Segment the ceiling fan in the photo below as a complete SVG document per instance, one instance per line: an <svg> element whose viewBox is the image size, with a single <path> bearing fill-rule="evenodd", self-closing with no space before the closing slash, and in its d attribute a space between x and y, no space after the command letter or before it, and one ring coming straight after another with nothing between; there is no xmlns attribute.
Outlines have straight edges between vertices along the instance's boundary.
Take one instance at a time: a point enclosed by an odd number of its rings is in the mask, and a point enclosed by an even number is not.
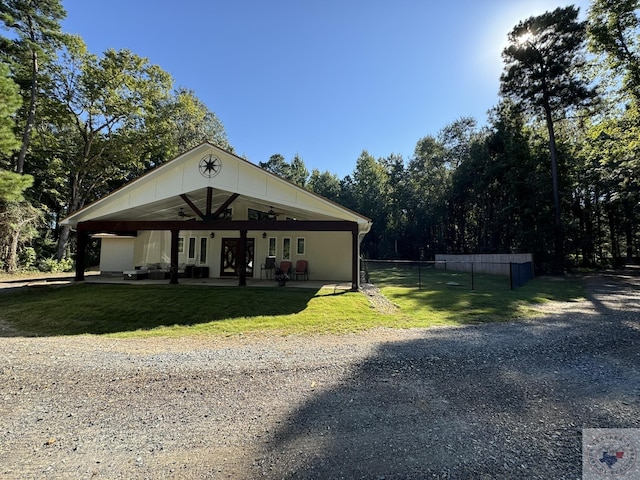
<svg viewBox="0 0 640 480"><path fill-rule="evenodd" d="M271 205L270 208L268 212L267 213L268 218L271 219L275 219L280 215L284 213L282 212L278 212L274 211L273 207Z"/></svg>
<svg viewBox="0 0 640 480"><path fill-rule="evenodd" d="M186 218L191 218L195 217L195 215L185 212L183 207L180 207L180 208L177 214L179 217Z"/></svg>

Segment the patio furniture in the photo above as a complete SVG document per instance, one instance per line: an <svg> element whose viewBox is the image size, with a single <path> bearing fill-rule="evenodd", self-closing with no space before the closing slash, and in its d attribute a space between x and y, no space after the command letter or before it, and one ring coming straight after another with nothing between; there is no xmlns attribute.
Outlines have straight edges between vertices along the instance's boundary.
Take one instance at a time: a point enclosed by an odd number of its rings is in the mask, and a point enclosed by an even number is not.
<svg viewBox="0 0 640 480"><path fill-rule="evenodd" d="M192 278L209 278L209 267L207 266L194 266L192 270Z"/></svg>
<svg viewBox="0 0 640 480"><path fill-rule="evenodd" d="M149 278L149 271L146 269L134 269L136 270L124 271L123 272L123 279L126 280L138 280L145 279Z"/></svg>
<svg viewBox="0 0 640 480"><path fill-rule="evenodd" d="M153 270L149 270L149 279L154 280L162 280L167 279L170 277L170 273L168 269L155 269Z"/></svg>
<svg viewBox="0 0 640 480"><path fill-rule="evenodd" d="M278 271L285 274L290 275L291 273L291 269L292 265L291 261L281 261L279 267Z"/></svg>
<svg viewBox="0 0 640 480"><path fill-rule="evenodd" d="M265 278L272 279L275 272L275 268L276 256L269 256L265 258L265 263L261 265L260 279L262 279L263 270L265 273Z"/></svg>
<svg viewBox="0 0 640 480"><path fill-rule="evenodd" d="M295 269L293 273L294 276L296 280L300 277L301 277L305 280L309 280L308 269L308 262L305 260L298 260L296 263Z"/></svg>

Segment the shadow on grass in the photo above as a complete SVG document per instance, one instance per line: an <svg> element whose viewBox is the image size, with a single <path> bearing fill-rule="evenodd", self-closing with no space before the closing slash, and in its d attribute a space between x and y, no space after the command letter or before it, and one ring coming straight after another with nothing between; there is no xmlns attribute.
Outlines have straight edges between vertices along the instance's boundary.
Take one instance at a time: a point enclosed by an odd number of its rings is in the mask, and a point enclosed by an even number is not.
<svg viewBox="0 0 640 480"><path fill-rule="evenodd" d="M46 336L92 334L103 334L152 329L164 326L189 326L232 319L296 314L303 311L318 291L313 289L291 288L252 288L197 286L182 287L173 285L143 286L83 284L63 287L29 288L0 296L0 320L23 336Z"/></svg>
<svg viewBox="0 0 640 480"><path fill-rule="evenodd" d="M271 468L266 478L302 479L321 478L392 478L396 479L451 478L462 479L581 478L581 429L586 428L640 428L640 367L637 361L637 346L640 342L640 305L632 303L636 309L631 315L627 307L634 297L625 298L616 312L599 301L620 290L612 287L589 297L597 311L543 319L530 323L515 322L429 330L422 339L385 343L354 368L336 387L320 390L292 413L266 443L261 463Z"/></svg>

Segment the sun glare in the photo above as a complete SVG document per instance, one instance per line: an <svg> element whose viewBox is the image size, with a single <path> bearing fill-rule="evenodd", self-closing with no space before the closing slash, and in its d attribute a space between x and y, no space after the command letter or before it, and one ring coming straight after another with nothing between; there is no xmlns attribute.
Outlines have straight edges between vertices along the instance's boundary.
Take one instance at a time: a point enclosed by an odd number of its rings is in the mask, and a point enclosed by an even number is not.
<svg viewBox="0 0 640 480"><path fill-rule="evenodd" d="M530 43L533 37L533 34L529 31L527 31L515 38L517 44L521 46L526 45Z"/></svg>

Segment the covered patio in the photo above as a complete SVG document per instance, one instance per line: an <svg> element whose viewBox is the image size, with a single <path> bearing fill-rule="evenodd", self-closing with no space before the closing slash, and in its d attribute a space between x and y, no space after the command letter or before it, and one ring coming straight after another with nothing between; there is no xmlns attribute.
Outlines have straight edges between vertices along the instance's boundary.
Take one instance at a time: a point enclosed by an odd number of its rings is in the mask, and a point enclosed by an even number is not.
<svg viewBox="0 0 640 480"><path fill-rule="evenodd" d="M62 223L72 226L77 231L76 281L84 281L87 245L93 236L101 239L100 269L102 273L119 273L144 268L151 264L166 270L169 283L190 281L181 274L186 267L197 268L202 274L200 280L219 280L228 285L230 279L235 279L240 286L255 284L262 274L261 267L268 257L275 258L276 267L283 261L289 261L293 267L299 260L309 264L309 280L332 284L349 284L351 289L358 289L360 242L372 225L369 219L268 172L247 161L208 143L204 143L67 217Z"/></svg>

